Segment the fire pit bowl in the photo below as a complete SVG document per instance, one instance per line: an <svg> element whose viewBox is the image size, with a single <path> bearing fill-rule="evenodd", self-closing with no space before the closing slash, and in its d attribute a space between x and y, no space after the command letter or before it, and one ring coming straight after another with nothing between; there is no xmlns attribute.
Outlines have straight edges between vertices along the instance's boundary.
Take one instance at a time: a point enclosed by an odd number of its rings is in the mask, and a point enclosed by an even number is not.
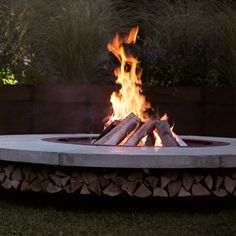
<svg viewBox="0 0 236 236"><path fill-rule="evenodd" d="M57 192L64 191L68 193L77 192L81 194L93 194L114 196L126 193L131 196L142 197L159 196L157 197L192 196L201 196L213 194L217 196L236 195L236 139L230 138L190 136L181 136L190 145L187 147L141 147L103 146L90 144L92 139L96 138L97 134L60 134L54 135L16 135L0 136L0 185L6 189L14 188L23 191L31 190L34 191Z"/></svg>

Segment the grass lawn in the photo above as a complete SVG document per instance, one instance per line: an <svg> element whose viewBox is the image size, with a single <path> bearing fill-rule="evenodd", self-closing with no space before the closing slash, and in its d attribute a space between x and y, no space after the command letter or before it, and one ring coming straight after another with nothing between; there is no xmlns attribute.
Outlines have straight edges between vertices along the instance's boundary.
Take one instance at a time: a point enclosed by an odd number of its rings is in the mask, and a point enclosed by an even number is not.
<svg viewBox="0 0 236 236"><path fill-rule="evenodd" d="M236 235L236 200L229 198L225 199L203 198L188 199L142 200L129 199L118 198L114 199L106 198L93 198L73 196L68 196L60 194L54 195L37 194L29 193L1 192L0 199L0 236L17 235L28 235L32 236L41 235L66 235L70 236L77 235L158 235L162 236L169 235L193 236L196 235L216 235L223 236Z"/></svg>

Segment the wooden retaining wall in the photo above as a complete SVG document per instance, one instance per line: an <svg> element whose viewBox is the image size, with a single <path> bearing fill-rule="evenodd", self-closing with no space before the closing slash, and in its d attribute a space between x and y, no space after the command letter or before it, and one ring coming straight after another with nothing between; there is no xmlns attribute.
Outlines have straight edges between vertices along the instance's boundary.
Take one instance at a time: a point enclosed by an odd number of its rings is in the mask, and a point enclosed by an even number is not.
<svg viewBox="0 0 236 236"><path fill-rule="evenodd" d="M84 86L73 84L60 85L20 86L0 86L0 134L53 133L76 133L80 132L87 133L95 133L102 131L102 119L109 113L110 109L109 99L112 92L115 88L111 86ZM170 118L175 124L175 131L180 134L219 136L236 137L236 128L235 124L236 118L236 90L230 89L215 89L213 90L187 87L183 88L170 88L148 87L143 89L147 98L154 106L158 106L160 113L168 113Z"/></svg>

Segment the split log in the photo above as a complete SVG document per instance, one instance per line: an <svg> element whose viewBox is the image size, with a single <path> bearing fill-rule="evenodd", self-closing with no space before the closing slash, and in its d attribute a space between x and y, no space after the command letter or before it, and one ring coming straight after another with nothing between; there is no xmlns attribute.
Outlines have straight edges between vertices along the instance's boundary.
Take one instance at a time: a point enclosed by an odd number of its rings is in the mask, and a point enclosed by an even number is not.
<svg viewBox="0 0 236 236"><path fill-rule="evenodd" d="M85 172L81 174L81 175L84 180L86 184L90 184L94 182L98 182L98 177L95 173L91 172ZM82 180L81 182L83 182Z"/></svg>
<svg viewBox="0 0 236 236"><path fill-rule="evenodd" d="M156 188L157 185L159 180L157 176L149 176L145 178L146 181L151 188L152 186L152 189Z"/></svg>
<svg viewBox="0 0 236 236"><path fill-rule="evenodd" d="M188 146L186 142L179 136L172 131L172 134L176 141L180 147L184 147Z"/></svg>
<svg viewBox="0 0 236 236"><path fill-rule="evenodd" d="M104 129L100 135L98 136L97 140L99 140L105 136L107 134L115 127L121 122L117 120L116 120L114 121Z"/></svg>
<svg viewBox="0 0 236 236"><path fill-rule="evenodd" d="M22 180L22 173L20 169L21 168L16 168L13 172L11 178L15 180Z"/></svg>
<svg viewBox="0 0 236 236"><path fill-rule="evenodd" d="M182 182L179 180L174 180L176 181L172 181L168 184L168 188L169 196L172 197L176 196L178 192L179 192L182 185Z"/></svg>
<svg viewBox="0 0 236 236"><path fill-rule="evenodd" d="M196 174L192 176L194 177L193 178L195 182L195 183L199 183L200 182L204 179L204 175L200 174Z"/></svg>
<svg viewBox="0 0 236 236"><path fill-rule="evenodd" d="M60 169L56 169L55 171L55 175L62 177L68 176L67 175L64 171Z"/></svg>
<svg viewBox="0 0 236 236"><path fill-rule="evenodd" d="M133 146L138 144L141 140L141 139L147 135L148 135L154 130L156 121L154 120L149 120L140 126L136 131L124 144L124 146Z"/></svg>
<svg viewBox="0 0 236 236"><path fill-rule="evenodd" d="M160 179L161 184L161 188L163 188L168 185L171 180L170 178L165 176L161 176Z"/></svg>
<svg viewBox="0 0 236 236"><path fill-rule="evenodd" d="M153 190L153 194L154 198L155 196L162 197L168 197L168 194L165 189L159 188L160 187L156 188Z"/></svg>
<svg viewBox="0 0 236 236"><path fill-rule="evenodd" d="M1 172L0 175L0 182L3 182L4 181L6 174L5 176L5 172Z"/></svg>
<svg viewBox="0 0 236 236"><path fill-rule="evenodd" d="M186 191L184 187L181 187L181 188L178 194L178 197L187 197L191 196L191 193L187 191Z"/></svg>
<svg viewBox="0 0 236 236"><path fill-rule="evenodd" d="M140 170L136 170L138 171L135 171L128 176L127 179L130 181L134 181L135 182L136 181L137 182L142 180L143 176L143 172Z"/></svg>
<svg viewBox="0 0 236 236"><path fill-rule="evenodd" d="M195 196L207 196L212 194L200 183L196 183L198 184L193 184L192 189L192 195Z"/></svg>
<svg viewBox="0 0 236 236"><path fill-rule="evenodd" d="M89 190L90 190L96 194L100 196L101 194L101 187L99 183L100 182L93 182L91 183L87 186Z"/></svg>
<svg viewBox="0 0 236 236"><path fill-rule="evenodd" d="M24 176L24 178L25 180L29 180L30 176L30 173L31 169L27 167L24 167L22 170L22 172Z"/></svg>
<svg viewBox="0 0 236 236"><path fill-rule="evenodd" d="M2 184L2 187L8 190L9 189L13 186L12 185L10 179L9 180L8 176Z"/></svg>
<svg viewBox="0 0 236 236"><path fill-rule="evenodd" d="M120 186L124 183L126 182L126 178L122 176L116 176L115 179L114 177L112 181L117 185Z"/></svg>
<svg viewBox="0 0 236 236"><path fill-rule="evenodd" d="M66 177L61 178L61 185L62 187L66 186L66 185L70 179L72 177L68 176L64 176Z"/></svg>
<svg viewBox="0 0 236 236"><path fill-rule="evenodd" d="M211 175L207 175L204 180L205 183L209 190L211 190L213 186L213 177Z"/></svg>
<svg viewBox="0 0 236 236"><path fill-rule="evenodd" d="M156 128L158 132L158 134L161 140L164 147L177 147L179 146L177 142L173 136L169 126L168 121L164 120L161 120L156 122Z"/></svg>
<svg viewBox="0 0 236 236"><path fill-rule="evenodd" d="M224 197L228 195L228 193L225 189L219 188L217 190L213 191L213 194L218 197Z"/></svg>
<svg viewBox="0 0 236 236"><path fill-rule="evenodd" d="M113 183L112 183L106 187L103 191L103 194L110 196L117 196L121 194L122 193L122 189Z"/></svg>
<svg viewBox="0 0 236 236"><path fill-rule="evenodd" d="M88 190L88 189L86 184L84 183L80 192L80 194L84 195L88 195L92 193Z"/></svg>
<svg viewBox="0 0 236 236"><path fill-rule="evenodd" d="M37 179L39 179L41 181L45 180L45 178L40 169L39 171L38 171L35 173L37 177Z"/></svg>
<svg viewBox="0 0 236 236"><path fill-rule="evenodd" d="M231 179L229 176L225 176L224 183L225 188L229 193L233 193L234 190L236 185L236 180Z"/></svg>
<svg viewBox="0 0 236 236"><path fill-rule="evenodd" d="M182 177L182 179L183 185L187 192L188 191L191 189L191 188L193 184L193 177L187 172L185 172Z"/></svg>
<svg viewBox="0 0 236 236"><path fill-rule="evenodd" d="M40 181L37 179L35 179L30 185L30 189L35 192L39 192L42 191L41 181Z"/></svg>
<svg viewBox="0 0 236 236"><path fill-rule="evenodd" d="M21 189L19 190L24 191L28 191L30 189L30 185L28 181L26 180L24 180L21 185Z"/></svg>
<svg viewBox="0 0 236 236"><path fill-rule="evenodd" d="M10 178L12 173L14 170L14 166L13 165L9 165L5 167L4 166L4 171L7 177Z"/></svg>
<svg viewBox="0 0 236 236"><path fill-rule="evenodd" d="M145 144L146 147L154 146L155 144L155 140L153 132L151 132L147 137Z"/></svg>
<svg viewBox="0 0 236 236"><path fill-rule="evenodd" d="M116 177L118 173L118 171L111 171L113 172L106 173L104 176L105 179L110 180L114 180L112 179L116 178Z"/></svg>
<svg viewBox="0 0 236 236"><path fill-rule="evenodd" d="M216 187L215 185L216 189L219 189L222 184L224 180L224 177L222 176L217 176L216 183Z"/></svg>
<svg viewBox="0 0 236 236"><path fill-rule="evenodd" d="M148 196L152 195L152 191L147 187L143 184L141 184L134 193L134 196L142 198L148 197Z"/></svg>
<svg viewBox="0 0 236 236"><path fill-rule="evenodd" d="M173 181L175 181L178 177L180 174L180 173L181 172L177 171L171 170L173 171L169 171L165 172L165 176L172 180Z"/></svg>
<svg viewBox="0 0 236 236"><path fill-rule="evenodd" d="M116 145L120 143L125 137L139 125L141 121L140 120L137 116L132 113L129 115L123 120L115 127L108 133L95 143L97 145Z"/></svg>
<svg viewBox="0 0 236 236"><path fill-rule="evenodd" d="M61 187L61 178L53 174L50 174L49 176L54 183L58 186Z"/></svg>
<svg viewBox="0 0 236 236"><path fill-rule="evenodd" d="M110 184L110 180L105 178L103 177L105 176L100 176L98 177L101 188L105 188L106 187Z"/></svg>
<svg viewBox="0 0 236 236"><path fill-rule="evenodd" d="M129 194L127 195L133 196L133 193L136 188L137 184L137 182L134 182L126 181L121 185L121 189L126 192Z"/></svg>
<svg viewBox="0 0 236 236"><path fill-rule="evenodd" d="M31 182L38 177L37 176L33 171L32 171L30 172L29 181Z"/></svg>
<svg viewBox="0 0 236 236"><path fill-rule="evenodd" d="M59 186L52 184L54 183L49 183L46 190L47 190L48 193L56 193L61 191L63 189L61 187L57 187Z"/></svg>
<svg viewBox="0 0 236 236"><path fill-rule="evenodd" d="M11 179L11 185L16 189L17 189L20 183L20 180L13 179L12 181Z"/></svg>
<svg viewBox="0 0 236 236"><path fill-rule="evenodd" d="M236 179L236 172L233 172L231 176L233 179Z"/></svg>
<svg viewBox="0 0 236 236"><path fill-rule="evenodd" d="M82 187L83 184L80 182L78 178L71 178L70 181L70 193L73 193Z"/></svg>
<svg viewBox="0 0 236 236"><path fill-rule="evenodd" d="M42 191L45 192L47 192L47 187L50 181L48 180L50 179L47 179L45 180L40 183Z"/></svg>

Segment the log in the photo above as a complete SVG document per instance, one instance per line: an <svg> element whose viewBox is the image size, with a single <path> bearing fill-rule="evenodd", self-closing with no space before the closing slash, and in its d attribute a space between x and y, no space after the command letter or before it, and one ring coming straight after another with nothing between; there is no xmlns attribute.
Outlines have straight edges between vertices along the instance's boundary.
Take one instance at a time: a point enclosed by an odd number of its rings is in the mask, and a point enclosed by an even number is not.
<svg viewBox="0 0 236 236"><path fill-rule="evenodd" d="M213 186L213 177L211 175L207 175L204 180L205 183L209 190L211 190Z"/></svg>
<svg viewBox="0 0 236 236"><path fill-rule="evenodd" d="M182 185L182 182L179 180L174 180L176 181L171 181L168 185L168 189L169 197L173 197L177 195L178 191L179 192Z"/></svg>
<svg viewBox="0 0 236 236"><path fill-rule="evenodd" d="M219 189L222 184L224 180L224 177L222 176L218 176L216 180L216 187L215 185L216 189Z"/></svg>
<svg viewBox="0 0 236 236"><path fill-rule="evenodd" d="M59 186L52 184L54 183L49 183L46 190L47 190L48 193L56 193L61 191L63 189L61 187L57 187Z"/></svg>
<svg viewBox="0 0 236 236"><path fill-rule="evenodd" d="M110 196L117 196L121 194L122 193L122 189L118 186L113 183L112 183L106 187L103 191L103 194Z"/></svg>
<svg viewBox="0 0 236 236"><path fill-rule="evenodd" d="M49 176L54 183L59 187L61 187L61 178L53 174L50 174ZM45 180L43 179L42 179L40 180Z"/></svg>
<svg viewBox="0 0 236 236"><path fill-rule="evenodd" d="M165 189L159 188L160 187L156 188L153 190L153 194L154 198L155 196L162 197L168 197L168 194Z"/></svg>
<svg viewBox="0 0 236 236"><path fill-rule="evenodd" d="M24 167L22 170L22 172L24 176L24 178L25 180L29 180L30 176L30 173L31 169L27 167Z"/></svg>
<svg viewBox="0 0 236 236"><path fill-rule="evenodd" d="M191 193L187 191L186 191L184 187L181 187L181 188L178 194L178 197L187 197L191 196Z"/></svg>
<svg viewBox="0 0 236 236"><path fill-rule="evenodd" d="M98 136L97 140L99 140L105 136L107 134L115 127L121 122L117 120L116 120L114 121L104 129L100 135Z"/></svg>
<svg viewBox="0 0 236 236"><path fill-rule="evenodd" d="M136 188L137 184L137 182L134 182L126 181L121 185L121 189L126 192L129 194L127 195L133 196L133 193Z"/></svg>
<svg viewBox="0 0 236 236"><path fill-rule="evenodd" d="M132 113L129 115L123 120L115 127L108 133L95 143L97 145L116 145L120 143L125 137L139 125L141 121L140 120L137 116Z"/></svg>
<svg viewBox="0 0 236 236"><path fill-rule="evenodd" d="M204 178L204 175L198 174L194 174L196 175L193 175L194 182L197 183L201 182Z"/></svg>
<svg viewBox="0 0 236 236"><path fill-rule="evenodd" d="M30 185L28 181L26 180L24 180L21 185L21 189L19 190L24 191L28 191L30 189Z"/></svg>
<svg viewBox="0 0 236 236"><path fill-rule="evenodd" d="M80 194L84 195L88 195L92 193L88 190L88 189L86 184L84 183L80 192Z"/></svg>
<svg viewBox="0 0 236 236"><path fill-rule="evenodd" d="M155 144L155 140L153 132L151 132L147 137L145 144L146 147L154 146Z"/></svg>
<svg viewBox="0 0 236 236"><path fill-rule="evenodd" d="M64 177L68 175L64 172L64 171L60 169L56 169L55 171L55 175L59 176L60 177Z"/></svg>
<svg viewBox="0 0 236 236"><path fill-rule="evenodd" d="M172 131L172 134L179 146L184 147L188 146L186 142L179 136Z"/></svg>
<svg viewBox="0 0 236 236"><path fill-rule="evenodd" d="M233 193L234 190L236 185L236 180L233 179L228 176L225 176L224 180L224 184L225 188L229 193Z"/></svg>
<svg viewBox="0 0 236 236"><path fill-rule="evenodd" d="M66 177L62 177L61 180L61 185L62 187L66 186L66 185L70 179L72 177L68 176L64 176Z"/></svg>
<svg viewBox="0 0 236 236"><path fill-rule="evenodd" d="M179 171L172 171L174 170L165 172L165 176L172 180L173 181L174 181L179 177L180 173Z"/></svg>
<svg viewBox="0 0 236 236"><path fill-rule="evenodd" d="M114 177L112 181L117 185L120 186L124 183L126 182L126 178L122 176L116 176L115 179Z"/></svg>
<svg viewBox="0 0 236 236"><path fill-rule="evenodd" d="M188 191L191 189L191 188L193 184L193 177L187 172L185 172L182 177L182 179L183 185L187 192Z"/></svg>
<svg viewBox="0 0 236 236"><path fill-rule="evenodd" d="M225 189L219 188L217 190L213 191L213 194L218 197L224 197L228 195L228 193Z"/></svg>
<svg viewBox="0 0 236 236"><path fill-rule="evenodd" d="M39 192L42 191L41 181L40 181L37 179L35 179L30 185L30 189L35 192Z"/></svg>
<svg viewBox="0 0 236 236"><path fill-rule="evenodd" d="M29 181L31 182L38 177L37 176L33 171L32 171L30 172Z"/></svg>
<svg viewBox="0 0 236 236"><path fill-rule="evenodd" d="M101 194L101 188L99 182L93 182L88 185L88 189L95 193L96 194L100 196Z"/></svg>
<svg viewBox="0 0 236 236"><path fill-rule="evenodd" d="M12 186L16 189L17 189L20 183L20 180L12 179L14 180L10 180Z"/></svg>
<svg viewBox="0 0 236 236"><path fill-rule="evenodd" d="M157 108L155 109L152 107L149 108L144 111L144 114L146 118L154 120L155 119L159 119L159 113Z"/></svg>
<svg viewBox="0 0 236 236"><path fill-rule="evenodd" d="M198 184L193 184L192 189L192 195L195 196L207 196L212 194L200 183L196 183Z"/></svg>
<svg viewBox="0 0 236 236"><path fill-rule="evenodd" d="M80 182L78 178L73 178L73 176L70 180L70 193L73 193L82 187L83 184Z"/></svg>
<svg viewBox="0 0 236 236"><path fill-rule="evenodd" d="M141 139L147 135L148 135L154 130L156 121L154 120L148 120L148 121L141 125L136 131L124 144L124 146L133 146L138 144L141 140Z"/></svg>
<svg viewBox="0 0 236 236"><path fill-rule="evenodd" d="M13 172L11 178L15 180L22 180L23 178L22 177L22 173L20 169L21 168L16 168Z"/></svg>
<svg viewBox="0 0 236 236"><path fill-rule="evenodd" d="M8 176L2 184L2 187L8 190L9 189L13 186L12 185L10 179L9 180Z"/></svg>
<svg viewBox="0 0 236 236"><path fill-rule="evenodd" d="M158 184L159 180L157 176L149 176L145 178L145 179L148 184L152 189L156 188L157 184Z"/></svg>
<svg viewBox="0 0 236 236"><path fill-rule="evenodd" d="M105 178L103 177L105 176L100 176L98 177L101 188L105 188L106 187L110 184L110 180Z"/></svg>
<svg viewBox="0 0 236 236"><path fill-rule="evenodd" d="M47 192L47 187L50 181L48 180L50 179L47 179L45 180L40 183L42 191L45 192Z"/></svg>
<svg viewBox="0 0 236 236"><path fill-rule="evenodd" d="M5 176L5 172L0 172L0 182L3 182L5 178L6 174Z"/></svg>
<svg viewBox="0 0 236 236"><path fill-rule="evenodd" d="M4 170L7 177L10 178L12 173L14 170L14 166L13 165L9 165L5 167L4 166Z"/></svg>
<svg viewBox="0 0 236 236"><path fill-rule="evenodd" d="M90 184L94 182L98 182L98 177L95 173L91 172L85 172L81 174L82 177L87 185ZM83 182L82 180L81 182Z"/></svg>
<svg viewBox="0 0 236 236"><path fill-rule="evenodd" d="M35 173L37 177L37 179L39 179L41 181L45 180L45 178L41 171L40 170Z"/></svg>
<svg viewBox="0 0 236 236"><path fill-rule="evenodd" d="M129 175L128 175L127 179L130 181L132 181L137 182L142 180L143 176L143 172L140 170L136 170L138 171L135 171Z"/></svg>
<svg viewBox="0 0 236 236"><path fill-rule="evenodd" d="M152 191L147 187L143 184L141 184L134 193L134 196L141 198L144 198L149 196L152 195Z"/></svg>
<svg viewBox="0 0 236 236"><path fill-rule="evenodd" d="M165 120L161 120L156 122L156 128L158 132L158 134L162 142L162 145L165 147L177 147L179 146L177 142L173 136L169 126L168 121Z"/></svg>
<svg viewBox="0 0 236 236"><path fill-rule="evenodd" d="M170 178L165 176L161 176L160 179L161 184L161 188L163 188L168 185L171 180Z"/></svg>

